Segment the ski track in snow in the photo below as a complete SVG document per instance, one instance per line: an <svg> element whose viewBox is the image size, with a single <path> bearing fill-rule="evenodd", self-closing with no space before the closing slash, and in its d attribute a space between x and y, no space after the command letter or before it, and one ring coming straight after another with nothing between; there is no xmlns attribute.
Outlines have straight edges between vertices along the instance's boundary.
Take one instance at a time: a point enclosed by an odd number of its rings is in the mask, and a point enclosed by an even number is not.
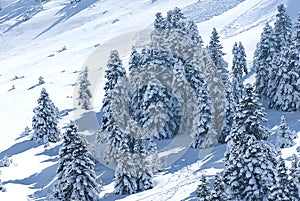
<svg viewBox="0 0 300 201"><path fill-rule="evenodd" d="M287 3L288 0L245 0L238 4L238 0L232 0L226 1L229 7L213 6L213 0L204 0L200 3L195 0L178 0L158 1L152 5L149 1L139 0L135 1L129 0L85 0L76 6L68 4L70 0L58 0L44 1L44 9L34 14L30 20L24 22L20 20L24 11L32 5L36 5L35 0L0 0L0 8L0 44L1 48L0 59L0 122L0 140L0 156L7 154L14 161L10 168L1 168L0 176L8 191L4 193L0 192L0 200L12 200L25 201L29 195L42 200L51 188L55 173L58 144L55 144L47 150L28 141L27 137L19 138L25 127L31 125L32 110L35 106L41 87L45 87L49 93L50 97L59 109L70 111L69 115L64 117L59 121L62 128L73 116L73 101L71 97L73 93L73 85L76 81L80 69L85 60L99 45L112 38L126 32L145 28L151 26L156 12L161 12L165 17L167 11L177 6L182 8L188 6L184 11L193 10L192 16L198 23L199 31L205 43L208 43L212 28L216 27L220 34L224 50L227 54L224 59L229 62L230 68L232 46L235 41L242 41L245 47L248 58L248 63L251 64L252 56L262 30L266 22L273 22L277 5L281 3ZM104 190L100 193L106 200L187 200L192 198L202 174L213 175L222 169L222 165L217 165L224 152L224 145L217 147L218 152L186 165L175 164L169 169L155 175L154 180L156 185L153 189L124 197L112 195L112 171L100 166L107 175ZM285 115L287 121L293 129L300 131L299 113L284 113L267 109L269 121L265 124L272 128L278 124L281 115ZM94 96L96 104L94 110L99 111L103 93L101 88ZM288 158L297 148L300 144L300 138L294 147L282 150L284 158ZM26 90L31 86L37 85L39 75L44 77L46 83L31 90ZM183 159L195 158L193 149ZM255 76L250 76L245 82L253 82ZM294 6L296 0L289 0L289 7ZM9 14L4 9L13 3ZM194 15L196 9L199 14L206 13L204 17ZM11 81L16 75L24 78ZM9 92L7 91L15 84L15 89ZM209 5L208 9L198 5ZM60 51L65 45L66 51Z"/></svg>

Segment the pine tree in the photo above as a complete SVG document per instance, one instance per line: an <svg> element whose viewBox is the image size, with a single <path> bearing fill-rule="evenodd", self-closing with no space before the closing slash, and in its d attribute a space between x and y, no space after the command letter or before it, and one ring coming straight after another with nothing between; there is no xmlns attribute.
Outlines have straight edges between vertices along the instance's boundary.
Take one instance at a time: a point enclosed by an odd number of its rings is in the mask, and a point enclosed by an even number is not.
<svg viewBox="0 0 300 201"><path fill-rule="evenodd" d="M97 181L96 175L94 171L95 165L92 157L87 148L87 143L82 136L78 135L78 129L74 122L71 121L69 125L67 126L66 131L63 136L63 144L59 152L59 166L57 170L57 174L58 178L57 182L54 187L53 192L53 197L59 200L73 200L90 201L94 201L99 200L98 194L100 193L101 185Z"/></svg>
<svg viewBox="0 0 300 201"><path fill-rule="evenodd" d="M256 91L261 98L267 98L268 94L268 90L269 90L272 84L271 76L272 74L272 63L275 49L274 48L275 44L272 36L273 32L273 31L272 27L268 24L267 23L261 35L261 37L260 41L258 44L256 49L253 64L254 62L254 68L256 72Z"/></svg>
<svg viewBox="0 0 300 201"><path fill-rule="evenodd" d="M140 55L135 48L132 48L132 50L129 62L129 71L131 71L136 68L140 65Z"/></svg>
<svg viewBox="0 0 300 201"><path fill-rule="evenodd" d="M234 119L235 120L233 128L230 135L227 139L228 143L225 155L224 182L229 186L230 196L232 199L243 200L264 200L268 194L268 190L271 185L275 183L275 175L274 170L276 163L276 156L277 154L272 146L266 142L260 140L262 139L266 139L269 133L259 122L264 119L264 114L263 109L258 102L257 95L253 92L254 90L251 85L246 85L245 90L245 94L241 101Z"/></svg>
<svg viewBox="0 0 300 201"><path fill-rule="evenodd" d="M41 75L39 78L39 81L38 85L41 85L45 83L44 79Z"/></svg>
<svg viewBox="0 0 300 201"><path fill-rule="evenodd" d="M292 23L290 17L287 12L286 7L282 4L281 4L277 6L278 13L276 15L276 19L274 29L274 37L276 46L275 47L276 52L279 53L282 49L283 48L289 46L291 43L291 39L292 35L291 30L292 32Z"/></svg>
<svg viewBox="0 0 300 201"><path fill-rule="evenodd" d="M114 50L110 53L110 57L107 65L107 69L105 72L105 77L107 80L104 87L105 93L103 101L103 105L101 110L103 113L102 121L97 138L98 138L98 141L107 141L110 136L114 131L115 133L117 128L118 129L113 121L113 119L111 107L111 101L113 98L112 93L115 86L117 82L120 77L124 77L126 76L126 72L123 66L122 62L119 57L118 51Z"/></svg>
<svg viewBox="0 0 300 201"><path fill-rule="evenodd" d="M128 127L125 132L121 134L121 139L119 147L117 154L117 158L116 162L117 166L115 170L115 186L114 184L115 191L113 191L117 194L132 194L137 192L138 190L138 178L136 168L136 164L135 164L133 156L132 151L130 151L130 138L127 136L131 136L133 131L132 128Z"/></svg>
<svg viewBox="0 0 300 201"><path fill-rule="evenodd" d="M274 69L273 67L274 73L273 79L273 84L277 88L274 90L269 103L269 107L277 109L284 111L296 111L300 110L300 69L299 71L300 65L300 57L292 44L289 48L285 47L282 49L281 53L274 63Z"/></svg>
<svg viewBox="0 0 300 201"><path fill-rule="evenodd" d="M89 86L91 85L88 79L88 67L85 67L84 71L82 72L80 77L79 80L79 88L78 92L79 94L79 98L78 105L81 106L82 109L89 110L91 105L90 98L92 98L92 95L90 91Z"/></svg>
<svg viewBox="0 0 300 201"><path fill-rule="evenodd" d="M164 17L163 18L162 13L157 13L155 14L156 18L154 22L154 27L160 29L165 29L166 27L166 21Z"/></svg>
<svg viewBox="0 0 300 201"><path fill-rule="evenodd" d="M232 74L233 72L232 87L233 97L236 105L240 103L239 102L242 96L243 92L243 82L242 80L243 72L248 73L247 70L245 56L245 52L243 47L241 43L239 43L239 45L236 43L235 43L232 51L233 55L233 59Z"/></svg>
<svg viewBox="0 0 300 201"><path fill-rule="evenodd" d="M228 65L224 60L223 57L226 54L222 51L223 47L220 43L219 36L217 31L214 27L211 35L210 40L208 47L209 53L212 60L215 65L222 75L226 76L224 78L227 76L228 76L228 70L226 69Z"/></svg>
<svg viewBox="0 0 300 201"><path fill-rule="evenodd" d="M191 39L197 44L201 47L203 46L203 41L199 33L198 29L196 25L193 21L186 18L180 9L176 7L176 8L167 12L167 17L165 18L159 13L156 14L156 18L154 22L154 27L157 29L167 29L172 30L189 37Z"/></svg>
<svg viewBox="0 0 300 201"><path fill-rule="evenodd" d="M265 113L261 103L259 101L258 95L254 92L254 88L251 84L247 84L244 89L245 93L242 99L241 100L235 116L235 121L237 125L234 126L237 128L243 128L247 134L249 134L255 137L255 139L259 140L263 140L267 139L270 133L269 130L265 127L261 125L261 122L266 121L264 117L266 113Z"/></svg>
<svg viewBox="0 0 300 201"><path fill-rule="evenodd" d="M193 139L191 146L193 148L199 148L205 144L202 144L208 131L210 125L209 124L211 117L211 102L210 102L207 89L199 73L193 67L189 65L185 65L184 68L184 72L185 78L190 85L190 87L194 90L195 96L196 94L197 105L199 112L198 114L192 114L197 118L197 122L193 123L195 124L193 125L197 127L192 137ZM207 139L210 140L212 139Z"/></svg>
<svg viewBox="0 0 300 201"><path fill-rule="evenodd" d="M285 165L285 162L281 157L278 162L277 169L276 179L276 183L271 189L271 193L269 196L268 200L271 201L276 201L280 200L285 201L297 201L300 199L297 187L296 186L293 181L290 180L287 172L288 170Z"/></svg>
<svg viewBox="0 0 300 201"><path fill-rule="evenodd" d="M38 105L33 111L35 114L32 119L32 127L34 131L32 138L34 140L38 143L42 141L46 146L50 142L58 142L60 139L60 131L57 124L58 124L58 110L50 99L48 94L44 88L41 91L41 92L40 96L38 100Z"/></svg>
<svg viewBox="0 0 300 201"><path fill-rule="evenodd" d="M177 132L180 119L179 110L179 104L177 99L164 87L166 83L171 85L171 76L168 70L168 67L172 68L174 64L174 58L167 52L149 49L145 50L141 54L140 67L130 72L131 77L130 82L134 88L140 88L133 95L130 105L130 111L133 118L141 127L148 128L147 130L152 131L155 138L160 139L166 139L173 138ZM152 77L148 80L146 85L145 82L141 88L140 84L145 80L140 80L141 74L146 77ZM170 76L168 79L162 79L158 76L164 72ZM163 66L167 68L157 68L157 65ZM147 70L144 70L146 66Z"/></svg>
<svg viewBox="0 0 300 201"><path fill-rule="evenodd" d="M297 19L297 20L294 26L294 35L293 39L295 46L296 49L299 53L300 51L300 14L299 12Z"/></svg>
<svg viewBox="0 0 300 201"><path fill-rule="evenodd" d="M300 197L300 189L299 191L300 187L300 164L299 157L295 155L293 155L291 168L290 169L290 176L292 181L295 185L299 192L298 193Z"/></svg>
<svg viewBox="0 0 300 201"><path fill-rule="evenodd" d="M280 148L287 148L292 146L296 144L295 143L294 140L297 136L295 132L295 131L290 130L285 120L285 118L283 115L281 118L281 122L279 126L279 127L276 132L277 136L276 146L278 146Z"/></svg>
<svg viewBox="0 0 300 201"><path fill-rule="evenodd" d="M224 143L225 141L226 136L229 135L233 121L234 113L234 107L235 109L232 92L232 88L231 84L229 80L229 74L227 69L228 65L226 61L222 57L226 54L222 52L223 47L220 43L218 33L214 27L213 29L208 48L209 53L213 62L220 73L224 84L226 95L226 118L225 120L223 129L220 137L219 142Z"/></svg>
<svg viewBox="0 0 300 201"><path fill-rule="evenodd" d="M240 59L239 63L240 67L245 74L248 74L247 64L246 60L246 56L245 49L241 42L239 42L239 47Z"/></svg>
<svg viewBox="0 0 300 201"><path fill-rule="evenodd" d="M135 169L136 167L137 177L137 187L138 191L148 190L149 189L153 188L154 185L152 179L152 168L150 159L149 155L146 150L145 143L145 139L139 139L146 136L141 136L141 132L138 130L137 138L134 138L134 142L133 157L136 164Z"/></svg>
<svg viewBox="0 0 300 201"><path fill-rule="evenodd" d="M115 88L110 91L112 99L110 101L110 114L109 114L111 119L112 125L110 125L110 132L107 137L106 141L105 160L107 164L117 161L117 153L122 143L123 139L123 133L129 124L130 117L128 114L131 87L126 77L120 77L114 87Z"/></svg>
<svg viewBox="0 0 300 201"><path fill-rule="evenodd" d="M199 185L197 190L196 195L197 196L199 201L210 201L210 193L209 186L206 175L202 175L200 179L200 185Z"/></svg>
<svg viewBox="0 0 300 201"><path fill-rule="evenodd" d="M227 197L225 189L225 185L222 178L220 174L216 174L214 178L213 188L210 195L210 201L223 201L228 200Z"/></svg>

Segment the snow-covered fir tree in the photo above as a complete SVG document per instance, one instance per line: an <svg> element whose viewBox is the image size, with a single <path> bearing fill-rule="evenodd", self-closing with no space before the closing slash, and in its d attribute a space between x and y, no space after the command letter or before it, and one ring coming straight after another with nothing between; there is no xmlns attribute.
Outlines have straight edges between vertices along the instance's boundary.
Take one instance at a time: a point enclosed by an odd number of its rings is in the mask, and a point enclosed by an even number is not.
<svg viewBox="0 0 300 201"><path fill-rule="evenodd" d="M176 134L177 130L177 126L179 123L180 118L179 115L179 104L177 99L167 90L163 88L158 85L148 85L144 87L138 93L133 96L132 106L132 111L135 111L134 115L134 119L141 125L145 128L148 128L148 130L153 132L152 134L155 138L160 139L168 139L173 138Z"/></svg>
<svg viewBox="0 0 300 201"><path fill-rule="evenodd" d="M172 37L166 32L161 32L161 29L166 29L170 30L175 31L186 36L194 41L198 45L201 47L203 42L198 32L196 25L191 21L185 18L183 14L179 8L175 8L167 13L167 17L165 19L159 12L156 16L156 19L154 23L155 29L152 34L152 39L150 48L143 50L141 54L141 65L158 65L173 68L178 60L181 60L181 58L177 58L172 55L168 52L162 51L157 50L156 45L158 45L156 39L155 41L156 36L161 37L161 34L164 33L165 38L163 39L173 41ZM194 114L198 117L198 130L193 137L194 139L192 145L195 149L200 147L203 141L208 130L210 118L210 105L207 90L201 77L197 71L187 64L183 64L184 79L188 81L189 84L194 91L197 96L197 100L199 112L199 114ZM177 106L173 104L177 102L166 100L176 108L170 112L173 113L173 118L167 117L167 122L166 124L173 132L174 128L177 130L176 123L178 121ZM169 107L167 103L165 103L166 107L165 113L169 114ZM143 100L143 96L144 92L141 91L140 95L139 100ZM153 85L160 85L160 83L150 83ZM137 81L132 81L132 83L139 83L137 79ZM166 138L164 134L159 138ZM140 101L135 101L133 102L138 103L141 105ZM143 119L143 117L139 117L138 120ZM151 88L155 89L158 87L153 87ZM176 126L171 127L172 124ZM157 97L156 95L151 97ZM175 124L171 123L175 121ZM150 104L150 106L154 104Z"/></svg>
<svg viewBox="0 0 300 201"><path fill-rule="evenodd" d="M291 168L290 169L290 177L294 184L296 185L297 189L300 189L300 163L299 157L297 155L293 155ZM300 190L299 191L298 193L300 193ZM300 197L300 194L299 195Z"/></svg>
<svg viewBox="0 0 300 201"><path fill-rule="evenodd" d="M283 48L288 46L291 44L292 34L292 23L289 15L287 12L286 7L282 4L281 4L277 6L277 10L278 12L276 15L276 20L274 26L274 31L275 47L275 51L279 54L282 49Z"/></svg>
<svg viewBox="0 0 300 201"><path fill-rule="evenodd" d="M120 77L124 77L126 76L126 72L123 66L122 62L120 58L117 50L116 50L111 51L111 52L109 60L107 64L107 68L105 72L105 77L107 80L104 87L105 93L103 101L103 105L101 111L103 112L102 123L97 137L99 141L107 141L108 137L112 134L114 130L118 129L113 121L113 119L111 107L111 101L113 97L112 94L114 88L117 82Z"/></svg>
<svg viewBox="0 0 300 201"><path fill-rule="evenodd" d="M123 133L129 125L130 116L128 114L131 87L126 77L119 77L119 78L113 89L111 91L111 95L112 99L110 101L110 116L112 124L110 127L110 132L107 136L106 143L105 155L105 159L106 163L113 163L117 161L118 157L117 157L123 138ZM132 145L131 150L132 152Z"/></svg>
<svg viewBox="0 0 300 201"><path fill-rule="evenodd" d="M281 109L280 106L276 105L278 101L282 101L280 93L290 93L289 90L282 88L286 81L282 81L279 83L282 77L282 72L285 73L285 69L281 70L281 66L288 66L289 60L289 54L295 50L289 51L290 48L294 49L292 42L292 25L291 20L284 5L280 3L277 7L278 12L276 18L274 29L274 33L272 39L274 42L274 48L273 63L271 71L271 75L269 76L268 93L268 102L270 108L274 108ZM280 71L280 74L277 73Z"/></svg>
<svg viewBox="0 0 300 201"><path fill-rule="evenodd" d="M213 187L210 194L210 201L224 201L228 200L227 197L225 185L223 180L220 174L219 173L215 175L214 180Z"/></svg>
<svg viewBox="0 0 300 201"><path fill-rule="evenodd" d="M133 46L132 51L130 56L129 65L129 71L131 71L135 68L137 68L140 64L140 55L134 47Z"/></svg>
<svg viewBox="0 0 300 201"><path fill-rule="evenodd" d="M275 148L271 145L264 141L257 141L254 136L248 134L242 129L234 128L232 135L234 135L229 143L229 147L225 155L224 181L229 186L229 197L234 200L265 200L269 194L269 188L275 184L275 178L276 156Z"/></svg>
<svg viewBox="0 0 300 201"><path fill-rule="evenodd" d="M23 133L21 134L24 136L28 136L29 134L32 130L27 126L26 126Z"/></svg>
<svg viewBox="0 0 300 201"><path fill-rule="evenodd" d="M160 13L157 13L155 14L156 18L154 22L154 27L156 28L165 29L166 27L166 20L162 15L162 13L158 12Z"/></svg>
<svg viewBox="0 0 300 201"><path fill-rule="evenodd" d="M225 54L222 50L223 48L220 42L218 33L214 27L212 33L208 47L208 51L214 64L219 71L221 75L223 83L225 88L226 96L226 118L225 120L223 129L220 137L219 142L224 143L225 141L226 136L229 135L233 121L234 114L235 110L235 107L233 99L232 88L231 83L229 79L228 64L223 58Z"/></svg>
<svg viewBox="0 0 300 201"><path fill-rule="evenodd" d="M136 165L133 159L133 155L131 150L130 152L130 140L129 136L133 133L132 132L131 128L127 128L125 132L121 134L121 139L118 152L117 153L117 157L115 173L115 177L114 192L117 194L132 194L137 192L138 190L138 178L136 169Z"/></svg>
<svg viewBox="0 0 300 201"><path fill-rule="evenodd" d="M86 110L90 109L91 104L90 99L91 97L92 99L92 95L90 91L89 86L91 85L88 79L88 67L85 67L84 71L81 74L79 78L79 88L78 92L79 96L78 101L78 105L82 107L81 108Z"/></svg>
<svg viewBox="0 0 300 201"><path fill-rule="evenodd" d="M208 183L206 175L202 175L200 179L200 183L197 190L196 195L199 201L210 201L210 194L209 183Z"/></svg>
<svg viewBox="0 0 300 201"><path fill-rule="evenodd" d="M167 12L167 17L165 18L159 13L156 14L156 18L154 23L154 27L158 29L168 29L173 30L179 33L187 36L192 39L195 43L202 47L203 43L203 41L199 33L198 29L196 25L192 20L188 20L184 15L180 9L176 7L176 8Z"/></svg>
<svg viewBox="0 0 300 201"><path fill-rule="evenodd" d="M238 45L239 51L239 55L240 53L239 59L239 63L240 67L245 74L248 74L247 64L246 57L245 49L241 42L239 42L239 47Z"/></svg>
<svg viewBox="0 0 300 201"><path fill-rule="evenodd" d="M226 54L222 51L223 47L220 43L220 38L216 29L217 28L213 28L210 39L208 47L209 53L212 60L215 65L220 71L221 73L223 72L228 73L228 71L225 71L224 68L226 69L228 65L223 58L223 56Z"/></svg>
<svg viewBox="0 0 300 201"><path fill-rule="evenodd" d="M130 73L130 80L133 87L139 89L133 95L130 106L130 111L133 118L139 125L145 128L147 127L149 131L156 131L151 134L156 138L159 139L173 138L176 134L180 120L179 109L179 102L165 86L166 82L171 82L171 80L165 80L158 77L164 72L168 73L168 68L172 68L174 64L174 58L167 52L149 49L142 51L139 63L141 64L139 68L132 69ZM140 80L141 75L152 78L146 81L148 82L141 87L140 84L144 80ZM166 68L157 68L157 65L165 67ZM146 66L147 70L144 70Z"/></svg>
<svg viewBox="0 0 300 201"><path fill-rule="evenodd" d="M272 89L271 98L269 103L269 107L277 109L284 111L296 111L300 110L300 69L299 71L300 65L300 57L296 50L294 45L290 45L289 47L283 47L281 52L278 57L275 61L273 65L273 75L272 84L277 87Z"/></svg>
<svg viewBox="0 0 300 201"><path fill-rule="evenodd" d="M280 148L287 148L292 146L295 145L294 139L297 137L296 132L289 129L289 126L287 124L284 115L283 117L282 115L281 120L279 127L276 131L277 138L276 141L276 146L278 146Z"/></svg>
<svg viewBox="0 0 300 201"><path fill-rule="evenodd" d="M137 174L137 190L140 191L147 190L153 188L154 185L152 179L153 174L152 172L153 168L151 165L150 157L148 157L149 155L146 150L145 140L144 139L134 138L133 158L136 164L135 166ZM141 132L138 130L134 132L138 132L137 136L138 136L142 137Z"/></svg>
<svg viewBox="0 0 300 201"><path fill-rule="evenodd" d="M296 51L297 49L299 53L300 51L300 13L299 13L296 21L294 27L294 32L293 41L296 48Z"/></svg>
<svg viewBox="0 0 300 201"><path fill-rule="evenodd" d="M280 157L277 165L276 184L271 187L271 193L268 198L268 201L276 201L280 200L285 201L296 201L300 200L298 189L294 182L293 181L289 179L288 170L285 164L285 161L281 158Z"/></svg>
<svg viewBox="0 0 300 201"><path fill-rule="evenodd" d="M244 89L245 93L243 96L237 109L237 112L234 119L235 119L235 129L239 128L240 127L244 129L246 133L255 137L255 139L260 140L266 140L270 134L270 133L269 129L262 125L260 123L266 121L265 117L265 113L266 114L262 105L259 101L258 95L254 92L254 88L251 84L247 84Z"/></svg>
<svg viewBox="0 0 300 201"><path fill-rule="evenodd" d="M242 79L243 75L243 72L247 74L248 73L246 63L245 55L245 51L241 43L235 43L232 51L233 55L232 74L233 74L232 83L232 87L233 97L236 105L238 105L243 93L243 83Z"/></svg>
<svg viewBox="0 0 300 201"><path fill-rule="evenodd" d="M87 143L82 136L78 135L78 129L75 122L71 121L63 135L63 143L60 149L59 154L59 165L57 171L57 181L54 187L53 192L53 196L55 199L64 201L67 200L94 201L100 200L98 195L100 192L102 186L98 181L94 170L95 166L94 160L89 152L87 147Z"/></svg>
<svg viewBox="0 0 300 201"><path fill-rule="evenodd" d="M261 35L261 37L260 41L257 45L255 52L253 64L254 64L254 68L256 72L256 91L260 97L264 99L268 97L268 91L272 84L271 76L272 72L272 64L275 50L274 48L275 44L272 36L273 34L273 28L268 24L266 24Z"/></svg>
<svg viewBox="0 0 300 201"><path fill-rule="evenodd" d="M38 86L39 85L41 85L45 83L44 79L41 75L38 80L39 80Z"/></svg>
<svg viewBox="0 0 300 201"><path fill-rule="evenodd" d="M33 133L32 139L37 142L43 142L46 146L50 142L58 142L60 139L60 131L58 125L58 110L53 103L49 97L49 96L44 87L41 91L41 92L40 96L37 102L38 102L38 106L34 108L33 112L35 114L32 119L32 128L34 132Z"/></svg>
<svg viewBox="0 0 300 201"><path fill-rule="evenodd" d="M268 190L275 182L275 174L274 170L276 165L276 155L275 148L270 144L260 139L265 139L270 133L259 122L264 119L264 114L262 106L258 103L258 99L251 85L246 85L245 90L245 94L241 100L234 119L235 122L230 135L227 139L228 141L227 150L225 154L224 182L228 185L231 199L244 200L264 200L268 195Z"/></svg>

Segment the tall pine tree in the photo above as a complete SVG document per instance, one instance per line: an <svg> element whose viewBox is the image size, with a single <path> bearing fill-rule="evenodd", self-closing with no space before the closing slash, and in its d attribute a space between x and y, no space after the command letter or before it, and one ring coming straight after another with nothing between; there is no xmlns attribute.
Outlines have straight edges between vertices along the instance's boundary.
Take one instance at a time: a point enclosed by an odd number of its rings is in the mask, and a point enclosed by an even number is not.
<svg viewBox="0 0 300 201"><path fill-rule="evenodd" d="M297 19L296 23L295 21L294 30L294 35L293 40L296 48L299 53L300 51L300 14L299 12Z"/></svg>
<svg viewBox="0 0 300 201"><path fill-rule="evenodd" d="M226 96L226 117L223 129L220 137L219 142L224 143L226 138L229 134L232 126L235 109L234 110L235 107L233 98L232 89L231 83L229 79L228 64L223 58L225 54L222 50L223 48L220 42L218 33L214 27L212 33L208 47L208 51L214 64L219 71L221 75L223 83L225 88Z"/></svg>
<svg viewBox="0 0 300 201"><path fill-rule="evenodd" d="M105 77L107 80L104 87L105 93L103 101L102 112L103 112L102 123L97 137L99 141L105 141L109 138L113 131L114 130L118 129L113 121L113 119L111 107L111 101L113 98L112 93L115 86L117 82L120 77L124 77L126 76L126 72L121 61L117 50L112 50L114 51L111 51L110 57L107 64L107 68L105 72Z"/></svg>
<svg viewBox="0 0 300 201"><path fill-rule="evenodd" d="M300 110L300 69L299 71L300 65L300 57L296 50L294 45L290 45L289 47L284 47L281 52L279 56L276 60L273 66L274 66L273 70L277 68L276 72L273 72L274 75L272 80L273 80L272 84L277 87L273 91L268 107L278 109L284 111L296 111Z"/></svg>
<svg viewBox="0 0 300 201"><path fill-rule="evenodd" d="M274 29L275 48L276 52L279 53L282 49L283 48L288 46L291 44L292 34L292 23L289 15L287 12L286 7L282 4L281 4L277 6L278 13L276 15L276 19Z"/></svg>
<svg viewBox="0 0 300 201"><path fill-rule="evenodd" d="M33 112L35 114L32 119L32 127L34 132L32 138L34 140L39 143L39 142L43 142L46 146L50 142L58 142L60 139L60 131L58 125L58 110L53 103L49 97L48 93L46 91L44 87L41 91L41 92L40 96L37 102L38 102L38 106L34 108Z"/></svg>
<svg viewBox="0 0 300 201"><path fill-rule="evenodd" d="M227 197L225 185L223 180L220 174L219 173L215 175L214 179L213 188L210 195L210 201L223 201L228 200Z"/></svg>
<svg viewBox="0 0 300 201"><path fill-rule="evenodd" d="M285 161L281 158L280 158L277 165L276 184L272 186L271 190L271 194L269 196L268 200L271 201L276 201L280 200L285 201L298 201L300 198L298 192L298 190L294 182L289 179L288 170L286 166L285 165Z"/></svg>
<svg viewBox="0 0 300 201"><path fill-rule="evenodd" d="M253 64L254 64L254 68L256 72L256 91L261 98L267 98L268 96L268 91L272 84L271 76L272 72L272 64L275 50L274 48L275 44L272 35L273 35L273 31L272 27L268 24L266 24L262 33L260 41L257 45L256 51L255 52Z"/></svg>
<svg viewBox="0 0 300 201"><path fill-rule="evenodd" d="M242 79L243 75L243 72L248 73L246 65L245 51L241 43L239 43L239 45L236 43L235 43L232 51L233 55L232 74L233 74L232 83L232 87L233 97L236 105L238 105L243 93L243 83Z"/></svg>
<svg viewBox="0 0 300 201"><path fill-rule="evenodd" d="M241 100L236 114L234 119L235 121L231 134L227 137L228 143L227 149L225 156L224 181L229 186L230 198L240 200L264 200L268 194L268 190L271 185L275 183L275 176L274 169L276 165L276 153L274 147L261 139L266 139L269 133L260 123L260 121L264 120L264 114L262 106L258 103L258 99L251 85L246 85L245 90L245 94Z"/></svg>
<svg viewBox="0 0 300 201"><path fill-rule="evenodd" d="M209 183L208 183L206 175L202 175L200 179L200 185L199 185L197 190L196 195L197 196L199 201L210 201L210 194Z"/></svg>
<svg viewBox="0 0 300 201"><path fill-rule="evenodd" d="M285 120L285 117L283 116L282 115L281 120L279 127L276 131L277 138L276 142L276 146L278 146L280 148L287 148L292 146L296 144L295 143L294 140L297 136L295 132L295 131L290 130Z"/></svg>
<svg viewBox="0 0 300 201"><path fill-rule="evenodd" d="M57 170L57 174L58 178L53 190L53 197L59 200L65 201L66 200L97 201L99 200L98 194L100 193L101 188L101 184L98 183L94 169L95 168L95 164L92 157L87 148L87 143L82 136L78 135L78 128L72 120L68 126L67 125L66 131L63 136L63 144L59 152L59 166Z"/></svg>
<svg viewBox="0 0 300 201"><path fill-rule="evenodd" d="M85 67L84 71L82 72L80 77L79 80L79 88L78 92L79 94L79 98L78 105L82 107L81 108L86 110L90 109L91 101L90 103L90 98L92 98L92 95L90 91L89 86L91 85L88 79L88 67Z"/></svg>

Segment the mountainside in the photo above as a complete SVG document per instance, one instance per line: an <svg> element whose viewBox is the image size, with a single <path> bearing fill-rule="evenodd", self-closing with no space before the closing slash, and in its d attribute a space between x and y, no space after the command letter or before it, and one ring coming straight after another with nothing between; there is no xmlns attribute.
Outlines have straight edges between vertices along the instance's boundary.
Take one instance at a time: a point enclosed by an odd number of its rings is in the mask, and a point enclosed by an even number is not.
<svg viewBox="0 0 300 201"><path fill-rule="evenodd" d="M191 17L196 22L205 47L208 43L213 27L217 29L226 54L224 58L228 63L231 71L232 49L234 42L242 42L246 50L248 66L251 70L254 51L266 22L273 23L275 19L277 5L282 3L286 5L294 21L300 6L299 0L235 0L221 1L205 0L201 1L193 0L158 0L153 3L149 0L82 0L78 3L70 4L70 0L0 0L0 7L0 74L0 159L7 155L12 162L11 167L0 167L0 178L6 188L6 192L0 192L0 200L44 200L51 191L56 174L59 147L61 143L51 144L46 148L31 141L29 137L22 135L26 126L31 127L34 107L36 107L41 88L45 87L51 99L60 110L59 126L63 132L67 123L75 118L74 87L84 63L91 54L107 41L128 32L152 28L156 13L160 12L164 15L175 6L181 8L186 15ZM222 144L210 149L197 150L191 148L173 165L154 176L154 188L146 191L127 196L113 194L113 179L114 171L98 162L96 168L97 175L102 175L104 186L99 196L104 200L193 200L201 176L204 171L209 177L222 170L224 166L224 153L227 146ZM272 129L280 123L280 117L284 114L290 127L300 133L300 112L281 112L273 110L267 110L267 126ZM104 77L99 80L98 88L93 95L93 111L98 114L102 105ZM298 152L297 148L300 144L300 138L297 138L295 146L283 150L283 157L288 159L293 154ZM252 70L244 79L244 83L253 83L255 78ZM167 140L160 143L158 148L161 149L172 140ZM45 84L38 85L40 76L44 78ZM122 58L124 63L128 62L129 55ZM30 15L28 20L23 20L26 13ZM225 1L228 6L222 6Z"/></svg>

